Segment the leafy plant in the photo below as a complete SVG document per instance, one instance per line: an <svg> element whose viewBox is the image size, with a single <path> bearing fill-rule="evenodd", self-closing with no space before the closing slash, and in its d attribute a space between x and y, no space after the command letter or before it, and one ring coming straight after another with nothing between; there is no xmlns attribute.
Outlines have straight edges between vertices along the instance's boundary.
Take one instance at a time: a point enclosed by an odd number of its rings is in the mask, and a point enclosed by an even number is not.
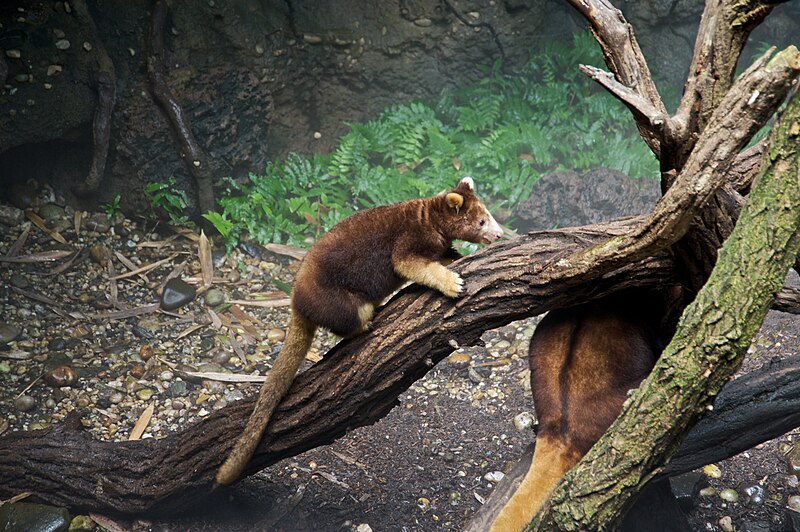
<svg viewBox="0 0 800 532"><path fill-rule="evenodd" d="M269 163L262 175L251 174L247 183L228 180L228 191L219 201L223 214L210 213L206 216L220 231L230 247L244 232L261 242L284 242L302 244L309 235L316 236L357 209L435 194L453 186L462 175L475 175L482 195L491 207L510 206L527 198L535 181L543 174L563 169L585 169L601 166L619 170L634 176L658 176L657 160L641 140L628 113L615 99L593 84L577 69L578 64L602 64L601 52L589 33L577 35L570 46L553 41L532 54L526 66L512 74L503 74L500 62L482 68L484 76L476 85L457 90L446 90L435 102L414 102L393 105L372 122L353 124L329 155L289 155L285 160Z"/></svg>
<svg viewBox="0 0 800 532"><path fill-rule="evenodd" d="M112 202L102 204L101 206L109 219L113 219L122 213L120 204L121 200L121 195L117 194Z"/></svg>
<svg viewBox="0 0 800 532"><path fill-rule="evenodd" d="M184 225L189 221L185 211L188 205L188 200L185 191L176 187L176 181L174 176L169 176L167 183L151 183L145 186L145 193L149 200L151 207L156 211L161 210L169 217L170 221L173 225Z"/></svg>

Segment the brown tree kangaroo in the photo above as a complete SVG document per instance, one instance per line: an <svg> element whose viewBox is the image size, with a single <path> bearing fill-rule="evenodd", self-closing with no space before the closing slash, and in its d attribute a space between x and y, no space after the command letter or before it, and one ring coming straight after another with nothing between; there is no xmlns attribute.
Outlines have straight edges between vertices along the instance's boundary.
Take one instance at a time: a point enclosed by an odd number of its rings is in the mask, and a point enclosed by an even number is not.
<svg viewBox="0 0 800 532"><path fill-rule="evenodd" d="M619 414L630 389L635 388L648 375L661 351L671 337L676 318L671 311L680 295L680 288L663 293L650 290L624 291L588 304L549 312L538 325L530 343L529 358L534 405L539 424L532 464L518 489L494 521L491 532L515 532L523 529L541 507L564 474L577 463L603 434Z"/></svg>

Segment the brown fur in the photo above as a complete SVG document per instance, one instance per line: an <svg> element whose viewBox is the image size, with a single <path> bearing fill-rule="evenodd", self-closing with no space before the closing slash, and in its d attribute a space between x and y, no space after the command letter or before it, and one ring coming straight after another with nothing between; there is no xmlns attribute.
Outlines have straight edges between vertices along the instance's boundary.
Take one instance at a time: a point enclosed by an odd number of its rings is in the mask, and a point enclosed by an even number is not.
<svg viewBox="0 0 800 532"><path fill-rule="evenodd" d="M297 274L292 295L292 316L286 342L260 392L259 398L246 427L228 458L219 469L216 479L219 484L229 484L238 478L254 452L275 409L288 390L309 348L316 328L323 327L342 337L349 337L364 332L375 310L384 299L409 280L435 289L450 297L456 297L462 290L463 281L457 274L444 267L460 255L451 247L454 239L488 243L500 237L502 230L475 195L472 178L465 178L448 194L429 198L412 200L362 211L340 222L311 248Z"/></svg>
<svg viewBox="0 0 800 532"><path fill-rule="evenodd" d="M492 524L492 532L514 532L523 529L536 514L560 479L598 440L618 415L630 389L637 387L650 371L662 348L662 339L667 337L673 323L666 311L666 300L652 292L628 292L585 305L551 312L539 323L530 345L529 356L534 404L539 422L533 461L521 485Z"/></svg>

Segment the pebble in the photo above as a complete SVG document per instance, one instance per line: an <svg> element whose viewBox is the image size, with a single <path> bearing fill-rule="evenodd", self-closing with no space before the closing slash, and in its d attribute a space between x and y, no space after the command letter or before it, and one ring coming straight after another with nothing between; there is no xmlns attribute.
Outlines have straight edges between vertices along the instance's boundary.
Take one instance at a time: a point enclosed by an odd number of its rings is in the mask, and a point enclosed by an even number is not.
<svg viewBox="0 0 800 532"><path fill-rule="evenodd" d="M787 503L788 508L792 511L800 513L800 495L793 495L788 498Z"/></svg>
<svg viewBox="0 0 800 532"><path fill-rule="evenodd" d="M205 304L210 307L215 307L220 305L225 302L225 296L224 292L220 289L216 288L210 288L206 293L204 297Z"/></svg>
<svg viewBox="0 0 800 532"><path fill-rule="evenodd" d="M732 518L729 516L723 516L719 521L720 528L725 532L733 532L734 528L732 522Z"/></svg>
<svg viewBox="0 0 800 532"><path fill-rule="evenodd" d="M162 293L160 301L160 307L164 310L174 310L183 306L193 301L196 295L196 289L181 279L176 278L172 278L166 284Z"/></svg>
<svg viewBox="0 0 800 532"><path fill-rule="evenodd" d="M53 64L55 65L50 65L47 67L46 74L49 78L50 77L60 74L62 72L63 68L62 66Z"/></svg>
<svg viewBox="0 0 800 532"><path fill-rule="evenodd" d="M70 48L71 44L68 39L60 39L55 42L55 44L56 48L60 50L66 50Z"/></svg>
<svg viewBox="0 0 800 532"><path fill-rule="evenodd" d="M21 332L20 328L10 324L0 322L0 345L6 344L13 341L18 337Z"/></svg>
<svg viewBox="0 0 800 532"><path fill-rule="evenodd" d="M489 482L496 483L501 481L505 476L503 472L499 471L493 471L485 474L483 478Z"/></svg>
<svg viewBox="0 0 800 532"><path fill-rule="evenodd" d="M529 412L521 412L515 416L513 421L515 426L518 431L525 431L530 430L533 426L535 422L535 418L533 414Z"/></svg>
<svg viewBox="0 0 800 532"><path fill-rule="evenodd" d="M111 257L111 252L106 246L101 244L97 244L90 248L90 256L93 261L101 266L105 267L107 263Z"/></svg>
<svg viewBox="0 0 800 532"><path fill-rule="evenodd" d="M22 289L28 288L29 284L27 278L19 272L13 272L10 277L10 284L15 287Z"/></svg>
<svg viewBox="0 0 800 532"><path fill-rule="evenodd" d="M714 464L710 464L703 467L703 472L709 477L714 479L718 479L722 477L722 472L719 467Z"/></svg>
<svg viewBox="0 0 800 532"><path fill-rule="evenodd" d="M764 490L761 486L757 485L746 487L744 491L748 497L750 502L754 504L762 504L764 501Z"/></svg>
<svg viewBox="0 0 800 532"><path fill-rule="evenodd" d="M6 56L13 59L17 59L21 58L21 54L20 50L16 49L9 49L11 50L6 50Z"/></svg>
<svg viewBox="0 0 800 532"><path fill-rule="evenodd" d="M140 400L145 401L147 401L151 399L155 392L152 389L148 388L143 388L137 392L137 396Z"/></svg>
<svg viewBox="0 0 800 532"><path fill-rule="evenodd" d="M369 524L365 523L362 523L356 526L356 532L372 532L373 530Z"/></svg>
<svg viewBox="0 0 800 532"><path fill-rule="evenodd" d="M110 230L111 226L111 222L107 215L101 213L97 213L90 217L86 222L86 226L88 230L93 231L99 233L106 233Z"/></svg>
<svg viewBox="0 0 800 532"><path fill-rule="evenodd" d="M35 408L36 402L34 398L28 395L21 395L14 400L14 406L18 411L25 412L29 412Z"/></svg>
<svg viewBox="0 0 800 532"><path fill-rule="evenodd" d="M64 218L66 215L64 208L55 204L49 203L43 205L38 209L38 213L41 218L45 220L51 220L59 218Z"/></svg>
<svg viewBox="0 0 800 532"><path fill-rule="evenodd" d="M218 365L222 366L230 361L232 355L230 352L222 350L217 350L211 358L211 362Z"/></svg>
<svg viewBox="0 0 800 532"><path fill-rule="evenodd" d="M279 328L272 328L267 331L267 340L273 343L277 343L282 342L285 338L286 334L284 330Z"/></svg>
<svg viewBox="0 0 800 532"><path fill-rule="evenodd" d="M78 381L78 376L74 368L68 365L59 365L45 372L43 376L43 381L52 387L57 388L68 386L72 386Z"/></svg>
<svg viewBox="0 0 800 532"><path fill-rule="evenodd" d="M184 396L187 392L187 383L182 380L174 380L170 385L170 393L173 397L180 396Z"/></svg>
<svg viewBox="0 0 800 532"><path fill-rule="evenodd" d="M786 454L786 460L788 468L788 473L795 475L800 474L800 443L795 443L792 447Z"/></svg>
<svg viewBox="0 0 800 532"><path fill-rule="evenodd" d="M720 491L719 494L720 498L727 502L734 503L738 502L739 496L735 489L727 488Z"/></svg>
<svg viewBox="0 0 800 532"><path fill-rule="evenodd" d="M712 496L716 494L716 489L710 486L709 486L704 488L699 491L699 495L703 497L708 497Z"/></svg>
<svg viewBox="0 0 800 532"><path fill-rule="evenodd" d="M414 24L419 27L430 27L432 24L432 20L427 18L419 18L414 20Z"/></svg>
<svg viewBox="0 0 800 532"><path fill-rule="evenodd" d="M457 352L450 355L447 359L448 363L452 365L458 369L463 369L468 367L470 362L471 362L472 358L469 354L462 352Z"/></svg>
<svg viewBox="0 0 800 532"><path fill-rule="evenodd" d="M0 223L9 226L16 226L22 223L24 219L24 211L16 207L9 205L0 205Z"/></svg>
<svg viewBox="0 0 800 532"><path fill-rule="evenodd" d="M308 44L319 44L322 42L322 38L320 36L309 34L305 34L303 38L304 42Z"/></svg>
<svg viewBox="0 0 800 532"><path fill-rule="evenodd" d="M89 516L85 515L78 515L73 518L69 525L69 532L90 532L95 530L95 523Z"/></svg>

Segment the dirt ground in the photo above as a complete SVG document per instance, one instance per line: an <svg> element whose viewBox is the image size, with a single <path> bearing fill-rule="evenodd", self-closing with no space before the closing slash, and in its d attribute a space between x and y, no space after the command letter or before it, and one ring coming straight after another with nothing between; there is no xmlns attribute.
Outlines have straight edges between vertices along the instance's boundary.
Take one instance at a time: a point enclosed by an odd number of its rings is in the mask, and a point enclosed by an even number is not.
<svg viewBox="0 0 800 532"><path fill-rule="evenodd" d="M115 320L101 317L117 303L131 309L158 301L156 291L171 272L191 280L198 275L197 242L124 219L104 230L76 229L78 216L68 211L51 222L68 244L54 243L52 234L33 227L16 251L27 224L0 228L0 256L12 250L19 255L63 249L84 250L67 269L55 273L69 260L0 266L0 324L20 328L18 337L0 350L0 433L56 423L75 406L89 409L84 424L101 439L124 439L148 402L158 405L145 437L158 437L199 419L258 387L211 382L182 382L155 358L144 357L146 346L175 364L241 373L246 358L248 371L266 369L276 346L240 331L234 346L226 329L214 330L206 321L208 308L200 297L174 313L156 313ZM354 430L334 443L283 461L229 489L218 491L190 514L115 522L124 530L182 531L311 530L403 531L460 530L534 436L527 423L533 414L525 349L536 322L536 317L483 334L484 345L461 348L458 357L444 360L399 397L399 405L377 424ZM790 474L784 454L793 446L798 434L788 434L721 463L708 481L713 489L695 497L689 517L693 530L791 530L790 497L800 495L797 476ZM215 273L227 298L251 298L255 294L276 295L281 284L291 282L296 263L283 257L253 258L238 250L230 257L217 256ZM772 311L756 339L742 372L800 349L800 329L795 316ZM279 331L286 321L286 308L244 307L264 331ZM38 379L55 361L73 366L79 378L68 387L54 387ZM111 257L112 267L119 273L172 257L147 273L111 283L106 257ZM334 340L328 335L318 335L313 351L321 354ZM736 491L737 502L726 502L720 495L727 487ZM201 326L197 333L181 335L195 324ZM111 253L89 252L99 244ZM18 402L21 395L29 397L28 403Z"/></svg>

